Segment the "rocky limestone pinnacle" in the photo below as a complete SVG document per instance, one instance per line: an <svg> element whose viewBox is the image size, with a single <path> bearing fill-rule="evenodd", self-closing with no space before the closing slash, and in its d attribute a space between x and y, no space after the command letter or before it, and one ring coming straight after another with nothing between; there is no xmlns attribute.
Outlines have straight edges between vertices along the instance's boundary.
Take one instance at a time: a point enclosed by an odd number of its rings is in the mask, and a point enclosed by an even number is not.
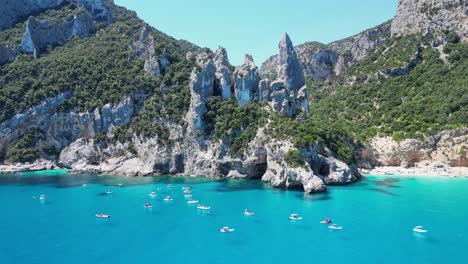
<svg viewBox="0 0 468 264"><path fill-rule="evenodd" d="M279 44L279 50L278 73L278 80L282 80L285 84L289 90L296 91L305 85L304 75L303 72L302 67L298 59L292 42L290 38L286 32L283 36Z"/></svg>
<svg viewBox="0 0 468 264"><path fill-rule="evenodd" d="M194 129L200 131L204 131L205 127L204 117L207 111L206 104L213 95L214 91L216 68L213 63L212 60L208 60L202 65L193 69L190 79L190 84L191 100L189 110L187 114L186 118L190 126Z"/></svg>
<svg viewBox="0 0 468 264"><path fill-rule="evenodd" d="M232 81L230 68L230 64L228 58L227 52L225 48L220 47L216 50L214 58L214 62L216 69L216 75L217 87L219 91L217 91L224 99L228 99L232 98Z"/></svg>
<svg viewBox="0 0 468 264"><path fill-rule="evenodd" d="M243 64L236 68L234 72L234 86L235 96L239 104L243 105L251 101L257 97L259 84L260 82L260 77L258 72L258 68L255 64L251 55L246 53L245 59Z"/></svg>

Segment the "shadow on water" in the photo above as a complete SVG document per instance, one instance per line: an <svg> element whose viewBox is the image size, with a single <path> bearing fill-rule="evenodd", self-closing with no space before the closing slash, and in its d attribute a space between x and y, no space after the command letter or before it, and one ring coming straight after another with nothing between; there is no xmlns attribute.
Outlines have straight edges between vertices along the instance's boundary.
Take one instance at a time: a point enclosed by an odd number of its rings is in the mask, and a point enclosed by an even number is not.
<svg viewBox="0 0 468 264"><path fill-rule="evenodd" d="M28 173L6 174L0 175L0 185L51 185L57 188L67 188L80 187L84 185L95 184L112 187L121 187L145 185L156 184L187 184L192 185L216 182L213 179L200 177L195 178L191 177L154 176L140 177L114 176L101 176L94 174L67 174L67 171L42 171L40 172Z"/></svg>
<svg viewBox="0 0 468 264"><path fill-rule="evenodd" d="M374 188L367 188L367 190L369 190L385 194L391 196L399 196L396 194L391 192L384 189Z"/></svg>
<svg viewBox="0 0 468 264"><path fill-rule="evenodd" d="M401 188L401 186L394 184L400 182L401 180L397 178L386 178L382 180L379 180L372 183L376 185L376 186L388 188Z"/></svg>
<svg viewBox="0 0 468 264"><path fill-rule="evenodd" d="M272 189L261 181L253 180L243 180L239 179L235 180L229 179L225 179L224 180L220 180L217 182L218 184L214 189L213 187L212 191L217 192L233 192L242 191L255 190Z"/></svg>
<svg viewBox="0 0 468 264"><path fill-rule="evenodd" d="M324 192L326 193L315 194L297 193L296 196L297 197L306 201L324 201L331 200L332 198L330 194L330 192Z"/></svg>

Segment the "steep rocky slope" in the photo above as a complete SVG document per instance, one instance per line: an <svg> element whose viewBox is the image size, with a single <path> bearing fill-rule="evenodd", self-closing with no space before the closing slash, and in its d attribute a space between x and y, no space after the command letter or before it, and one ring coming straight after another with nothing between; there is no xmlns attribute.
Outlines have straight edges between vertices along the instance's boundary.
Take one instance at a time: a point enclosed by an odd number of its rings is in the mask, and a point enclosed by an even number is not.
<svg viewBox="0 0 468 264"><path fill-rule="evenodd" d="M235 68L229 64L227 51L221 47L215 52L197 47L184 41L175 40L145 24L132 13L114 5L111 1L96 0L92 1L47 1L39 5L26 1L8 4L2 15L10 17L18 23L3 24L0 41L14 48L2 47L2 57L0 101L4 102L1 112L0 137L0 157L7 163L24 163L25 165L9 166L15 170L61 166L71 168L76 172L93 172L105 174L144 175L172 174L261 179L277 187L302 189L308 193L324 191L326 184L346 184L356 181L359 176L355 166L350 166L333 158L333 152L323 156L318 149L304 150L299 164L288 162L288 153L298 151L289 140L277 141L270 133L271 114L294 119L305 119L309 110L308 96L301 67L289 36L285 33L279 45L280 59L275 67L276 78L262 79L252 57L247 54L243 64ZM20 7L22 12L14 13Z"/></svg>
<svg viewBox="0 0 468 264"><path fill-rule="evenodd" d="M174 39L144 23L132 12L104 0L23 1L5 1L6 7L0 14L14 22L3 23L0 37L0 160L8 166L0 166L0 171L44 168L59 166L70 168L77 172L93 172L103 174L146 175L180 175L241 178L262 180L280 188L301 189L308 193L326 191L326 185L351 183L359 180L358 166L369 168L381 165L417 166L427 161L434 166L440 161L451 166L466 166L465 159L457 156L464 152L468 111L467 85L467 45L455 26L447 32L441 29L416 34L392 32L397 19L347 39L326 45L311 42L295 48L287 34L283 35L278 47L279 52L259 69L251 55L247 54L243 64L235 68L229 63L228 52L221 47L216 52L200 48L186 41ZM454 138L453 144L444 138ZM435 15L438 20L448 17Z"/></svg>

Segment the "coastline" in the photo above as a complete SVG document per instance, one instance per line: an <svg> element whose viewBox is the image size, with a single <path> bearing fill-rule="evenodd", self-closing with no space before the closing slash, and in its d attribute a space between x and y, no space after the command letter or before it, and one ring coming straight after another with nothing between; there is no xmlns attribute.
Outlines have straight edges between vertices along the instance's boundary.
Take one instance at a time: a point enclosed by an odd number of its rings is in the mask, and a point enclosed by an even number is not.
<svg viewBox="0 0 468 264"><path fill-rule="evenodd" d="M436 167L430 166L406 168L399 166L391 167L393 166L384 166L382 167L376 167L372 169L359 169L359 172L364 175L387 176L395 176L428 177L438 177L461 178L468 178L468 167L452 167L446 166ZM63 169L53 162L45 160L40 160L34 163L18 164L0 164L0 174L28 172L51 170L58 170ZM69 173L74 173L74 171L70 169ZM82 173L86 173L81 171L80 171Z"/></svg>
<svg viewBox="0 0 468 264"><path fill-rule="evenodd" d="M376 167L372 169L368 170L364 169L360 169L360 173L364 175L387 176L398 176L403 177L407 176L414 177L437 177L460 178L468 178L468 167L416 167L410 168L398 167L400 166L394 167L387 166L383 167Z"/></svg>

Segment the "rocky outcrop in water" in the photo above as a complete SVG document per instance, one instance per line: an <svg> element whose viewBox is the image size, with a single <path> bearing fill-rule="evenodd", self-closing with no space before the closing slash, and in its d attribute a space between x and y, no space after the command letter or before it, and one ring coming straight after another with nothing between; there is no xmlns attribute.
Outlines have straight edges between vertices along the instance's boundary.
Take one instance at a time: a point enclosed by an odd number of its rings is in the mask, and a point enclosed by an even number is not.
<svg viewBox="0 0 468 264"><path fill-rule="evenodd" d="M258 73L258 69L253 60L252 56L248 53L245 57L244 63L235 69L234 74L234 85L235 97L239 104L243 105L255 99L258 93L258 89L260 80L260 77Z"/></svg>
<svg viewBox="0 0 468 264"><path fill-rule="evenodd" d="M1 44L0 45L0 66L1 66L7 63L14 61L16 57L14 51L8 47Z"/></svg>
<svg viewBox="0 0 468 264"><path fill-rule="evenodd" d="M430 33L448 31L453 31L458 33L463 40L468 40L468 2L465 0L399 0L398 5L397 15L393 21L391 27L392 35L398 36L412 34L420 32L423 33Z"/></svg>
<svg viewBox="0 0 468 264"><path fill-rule="evenodd" d="M43 10L58 8L64 4L67 3L73 2L89 11L93 18L102 22L109 23L113 20L109 6L113 1L103 0L39 0L41 1L33 0L0 0L0 6L2 7L0 10L0 31L9 28L19 21L37 13Z"/></svg>
<svg viewBox="0 0 468 264"><path fill-rule="evenodd" d="M92 17L87 13L84 13L77 15L70 21L59 24L48 22L41 22L32 17L29 18L26 24L26 31L24 35L19 49L24 52L33 54L37 57L41 50L49 46L57 46L64 45L71 37L76 36L83 38L88 37L91 33L95 31L95 26Z"/></svg>

